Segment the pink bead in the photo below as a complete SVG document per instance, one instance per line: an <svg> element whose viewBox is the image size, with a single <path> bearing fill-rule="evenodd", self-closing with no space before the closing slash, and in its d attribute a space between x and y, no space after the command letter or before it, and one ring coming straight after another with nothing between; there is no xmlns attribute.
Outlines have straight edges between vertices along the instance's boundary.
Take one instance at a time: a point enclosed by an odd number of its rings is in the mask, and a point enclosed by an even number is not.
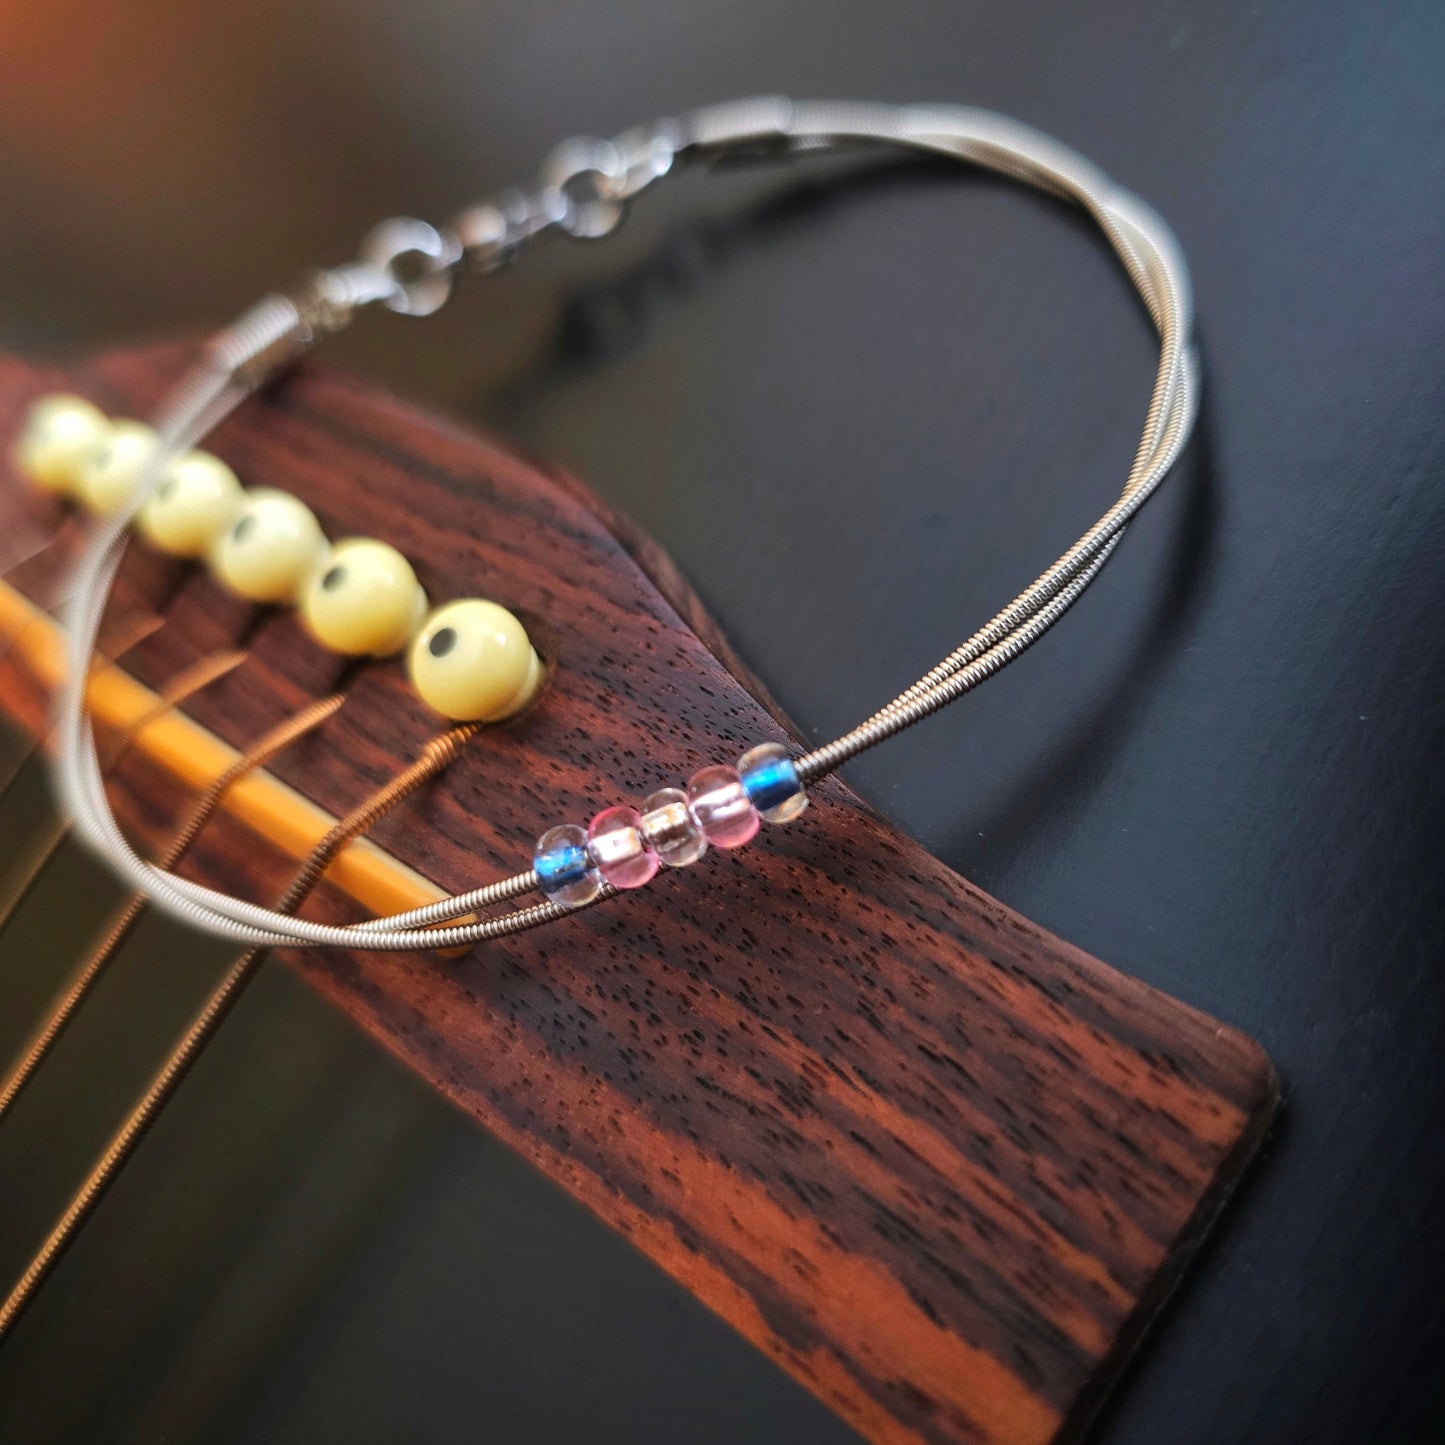
<svg viewBox="0 0 1445 1445"><path fill-rule="evenodd" d="M653 878L659 867L659 857L647 843L641 830L641 816L635 809L616 805L597 814L588 826L588 853L603 878L615 888L628 889L643 886Z"/></svg>
<svg viewBox="0 0 1445 1445"><path fill-rule="evenodd" d="M737 771L730 767L718 765L702 769L688 782L687 797L692 813L710 844L724 848L734 848L744 845L756 835L760 826L760 816L750 800Z"/></svg>

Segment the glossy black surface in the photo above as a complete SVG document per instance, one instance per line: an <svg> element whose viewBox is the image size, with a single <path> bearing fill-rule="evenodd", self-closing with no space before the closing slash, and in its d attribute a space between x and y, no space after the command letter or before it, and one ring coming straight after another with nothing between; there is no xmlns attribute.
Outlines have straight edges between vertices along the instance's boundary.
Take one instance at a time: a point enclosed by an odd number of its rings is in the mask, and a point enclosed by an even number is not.
<svg viewBox="0 0 1445 1445"><path fill-rule="evenodd" d="M213 321L314 260L344 257L373 219L401 210L434 216L529 173L555 139L749 91L971 102L1007 110L1069 141L1156 205L1177 230L1195 273L1208 392L1196 446L1087 599L1040 647L973 698L855 765L857 787L959 870L1050 929L1260 1038L1285 1074L1287 1109L1261 1164L1112 1404L1099 1433L1106 1442L1419 1441L1445 1426L1441 1379L1442 1029L1442 612L1445 608L1444 10L1438 5L1275 4L562 6L314 3L111 7L104 18L0 11L0 340L19 350L91 345ZM425 324L381 319L336 347L336 358L566 462L671 549L748 659L811 736L840 731L941 655L1060 551L1118 491L1153 367L1148 326L1097 237L1052 201L936 165L866 162L690 180L657 197L607 249L555 248ZM345 1031L273 969L0 1362L0 1394L32 1411L22 1439L833 1440L846 1433L628 1253ZM84 1148L101 1077L78 1032L49 1102L0 1142L7 1262L43 1219ZM44 947L4 937L0 1005L7 1042L22 1031ZM93 1027L118 1041L167 1034L136 983ZM138 936L197 988L209 958ZM521 1247L516 1268L477 1251L477 1239Z"/></svg>

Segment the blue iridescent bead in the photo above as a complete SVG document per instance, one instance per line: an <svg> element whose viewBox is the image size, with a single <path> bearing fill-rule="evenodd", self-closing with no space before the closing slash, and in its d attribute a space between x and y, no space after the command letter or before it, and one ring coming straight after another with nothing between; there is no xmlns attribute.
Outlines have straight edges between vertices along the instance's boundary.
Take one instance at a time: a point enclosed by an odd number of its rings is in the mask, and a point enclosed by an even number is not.
<svg viewBox="0 0 1445 1445"><path fill-rule="evenodd" d="M805 790L797 775L796 763L790 751L780 743L764 743L749 750L739 761L737 770L749 799L761 817L771 823L785 822L797 817L806 807L808 802Z"/></svg>
<svg viewBox="0 0 1445 1445"><path fill-rule="evenodd" d="M587 830L577 825L564 823L549 830L538 840L532 865L538 876L540 890L553 902L576 907L595 898L602 887L602 878L589 853Z"/></svg>

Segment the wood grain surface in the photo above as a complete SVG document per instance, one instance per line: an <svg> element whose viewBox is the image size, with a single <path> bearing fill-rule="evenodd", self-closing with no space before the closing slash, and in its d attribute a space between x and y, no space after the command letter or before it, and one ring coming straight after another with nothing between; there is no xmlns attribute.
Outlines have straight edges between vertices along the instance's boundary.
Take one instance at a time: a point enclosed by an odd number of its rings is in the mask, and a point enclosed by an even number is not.
<svg viewBox="0 0 1445 1445"><path fill-rule="evenodd" d="M1278 1096L1273 1068L1252 1041L1048 936L943 867L832 779L815 788L804 820L563 924L456 958L300 952L287 958L311 984L431 1084L552 1177L874 1441L1035 1442L1073 1438L1082 1430L1260 1141ZM248 483L290 488L313 505L330 534L375 533L406 552L433 598L487 594L519 612L555 673L541 705L520 720L479 734L440 782L378 825L375 840L439 885L458 890L525 866L535 837L554 822L582 820L786 731L665 558L576 484L329 373L307 371L228 421L213 443ZM135 552L121 577L116 618L163 608L165 624L125 654L126 668L152 686L210 649L244 640L251 658L186 710L237 747L338 682L349 696L336 718L275 765L278 776L339 814L408 762L435 731L394 663L344 666L312 646L287 614L259 614L221 597L208 579ZM164 350L106 358L64 381L116 414L147 413L184 356ZM206 833L187 870L267 898L287 868L224 820ZM129 757L112 783L124 825L152 848L172 827L186 800L161 768ZM18 556L57 524L5 475L4 550ZM11 435L30 399L64 380L8 361L0 365L0 434ZM31 681L0 660L0 704L38 730L45 704ZM15 570L11 584L48 600L62 546ZM316 911L346 917L344 901L322 893Z"/></svg>

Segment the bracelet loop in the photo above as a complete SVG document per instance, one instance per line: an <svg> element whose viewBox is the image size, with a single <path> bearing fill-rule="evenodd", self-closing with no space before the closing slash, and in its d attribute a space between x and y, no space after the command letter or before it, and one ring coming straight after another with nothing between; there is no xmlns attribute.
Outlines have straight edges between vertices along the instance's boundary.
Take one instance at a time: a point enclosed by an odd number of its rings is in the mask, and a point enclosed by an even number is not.
<svg viewBox="0 0 1445 1445"><path fill-rule="evenodd" d="M176 876L143 860L121 834L105 794L84 698L103 609L123 551L129 522L172 459L196 444L272 371L374 301L407 315L429 315L445 303L462 262L479 271L496 270L534 240L557 230L583 240L606 236L620 224L630 199L682 161L894 147L947 157L1007 175L1074 202L1098 224L1142 298L1159 337L1159 364L1135 457L1118 498L1061 558L932 669L848 733L785 762L795 791L954 700L1024 652L1078 599L1114 553L1130 521L1169 473L1189 438L1200 395L1189 275L1172 232L1152 210L1076 152L1010 118L964 107L805 102L763 97L718 105L625 133L613 142L588 138L565 143L547 161L540 185L463 212L448 230L404 217L381 224L365 239L359 262L325 271L294 298L269 298L223 335L172 396L158 425L160 443L127 506L98 528L77 568L70 616L67 677L59 696L56 764L62 794L79 831L105 854L115 870L166 912L238 942L406 950L456 947L519 932L562 916L568 910L552 902L438 929L438 924L517 898L540 885L536 868L420 909L341 927L279 913ZM747 786L733 770L713 768L730 799Z"/></svg>

